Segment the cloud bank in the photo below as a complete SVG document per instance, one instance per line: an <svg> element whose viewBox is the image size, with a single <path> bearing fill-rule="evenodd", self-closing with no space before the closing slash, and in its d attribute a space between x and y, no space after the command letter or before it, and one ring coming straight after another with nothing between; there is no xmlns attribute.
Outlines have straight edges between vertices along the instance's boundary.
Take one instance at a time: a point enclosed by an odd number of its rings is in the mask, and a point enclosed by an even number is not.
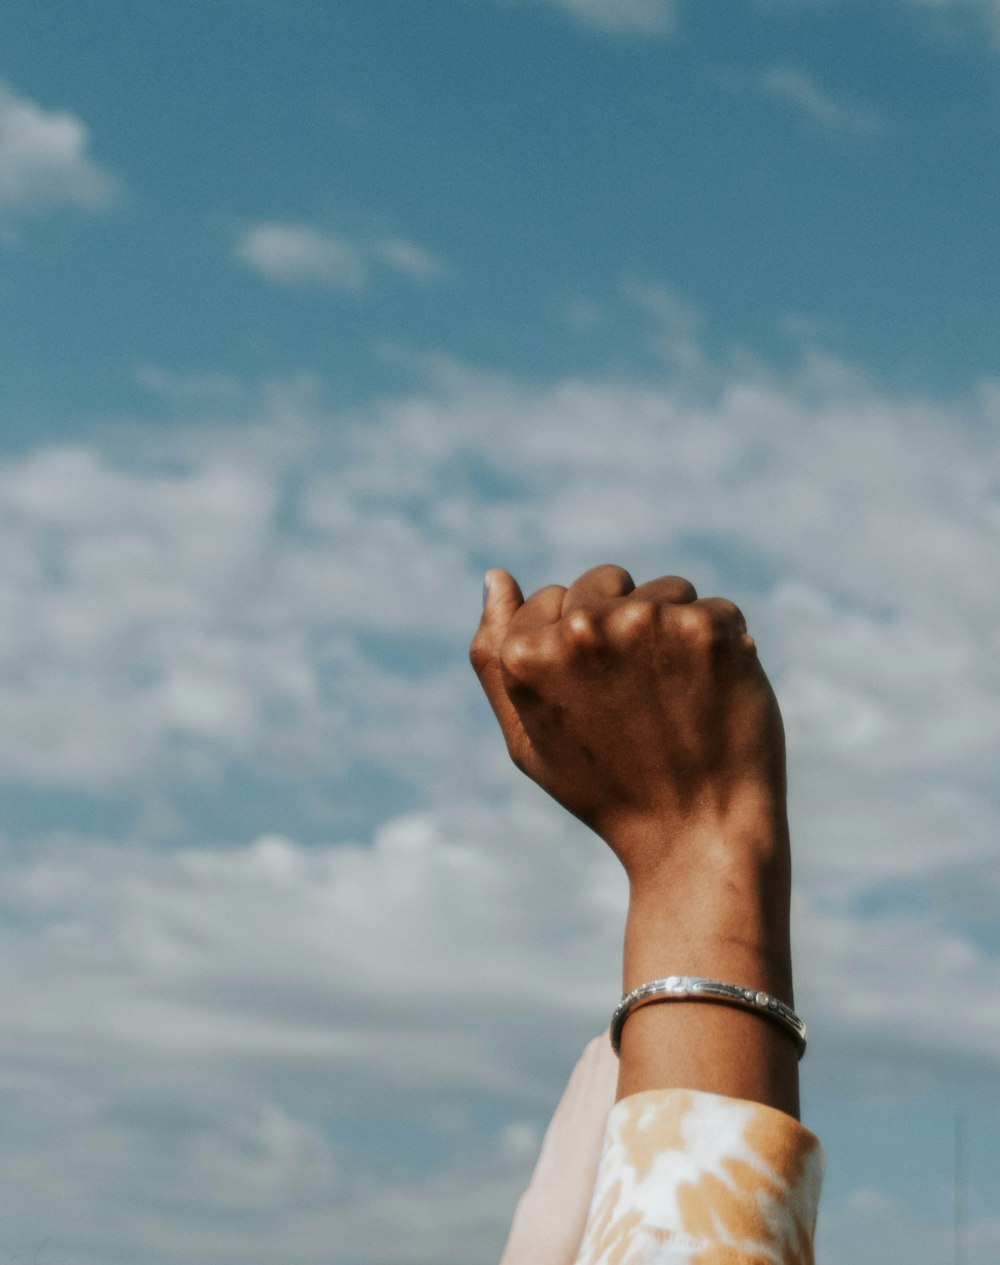
<svg viewBox="0 0 1000 1265"><path fill-rule="evenodd" d="M999 390L992 383L952 402L897 396L815 352L782 379L763 366L714 364L695 344L660 381L581 378L534 385L430 357L420 386L345 415L324 409L321 393L297 383L228 392L239 419L211 423L216 392L173 392L192 424L164 430L123 427L89 443L35 448L0 465L0 707L0 764L9 821L2 871L3 1077L10 1107L0 1208L11 1244L28 1251L47 1235L58 1258L79 1265L239 1260L464 1261L495 1258L539 1133L576 1053L606 1022L616 995L625 884L602 845L513 772L465 659L485 566L506 565L530 588L614 560L643 578L675 570L742 603L782 702L790 740L798 873L798 1003L814 1035L805 1075L845 1093L912 1092L974 1074L996 1084L1000 952L967 911L1000 888L994 756L1000 737L999 610L992 574L1000 526ZM637 304L690 344L698 322L666 292L644 291ZM10 807L30 790L49 808L45 828ZM960 1026L936 1022L942 995L964 1016ZM86 825L77 804L103 805L105 824ZM853 1241L842 1226L832 1261L847 1263ZM266 812L285 829L251 828Z"/></svg>

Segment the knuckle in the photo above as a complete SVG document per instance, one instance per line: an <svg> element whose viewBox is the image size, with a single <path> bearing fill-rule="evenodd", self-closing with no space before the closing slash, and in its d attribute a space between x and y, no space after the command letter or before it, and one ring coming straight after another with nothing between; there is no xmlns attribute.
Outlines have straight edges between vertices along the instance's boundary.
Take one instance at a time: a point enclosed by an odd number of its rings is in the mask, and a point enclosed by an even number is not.
<svg viewBox="0 0 1000 1265"><path fill-rule="evenodd" d="M558 649L552 643L551 638L540 638L526 633L509 635L500 649L500 659L502 667L511 677L526 683L553 668L558 666L559 656Z"/></svg>
<svg viewBox="0 0 1000 1265"><path fill-rule="evenodd" d="M684 577L676 575L665 577L670 587L672 600L685 603L697 601L697 592L693 584Z"/></svg>
<svg viewBox="0 0 1000 1265"><path fill-rule="evenodd" d="M468 654L469 660L476 672L481 673L492 658L492 650L481 637L475 636L471 643Z"/></svg>
<svg viewBox="0 0 1000 1265"><path fill-rule="evenodd" d="M552 583L543 586L532 592L524 604L524 608L533 609L554 602L558 603L565 591L564 586Z"/></svg>
<svg viewBox="0 0 1000 1265"><path fill-rule="evenodd" d="M620 639L628 643L635 642L650 635L656 627L659 609L656 602L645 599L626 600L616 613L616 631Z"/></svg>
<svg viewBox="0 0 1000 1265"><path fill-rule="evenodd" d="M601 576L605 576L621 582L627 582L631 581L631 577L628 571L624 568L617 564L609 563L596 565L589 573L590 575Z"/></svg>
<svg viewBox="0 0 1000 1265"><path fill-rule="evenodd" d="M566 616L564 622L564 635L566 640L573 649L584 649L596 647L600 639L599 624L592 613L582 609L576 609Z"/></svg>
<svg viewBox="0 0 1000 1265"><path fill-rule="evenodd" d="M716 609L722 617L742 630L746 630L746 621L743 612L737 604L726 598L716 598L715 603Z"/></svg>
<svg viewBox="0 0 1000 1265"><path fill-rule="evenodd" d="M532 646L529 638L524 635L512 634L505 639L500 649L500 659L503 667L513 675L517 676L532 659Z"/></svg>
<svg viewBox="0 0 1000 1265"><path fill-rule="evenodd" d="M682 636L692 645L700 649L709 649L717 643L721 631L719 623L708 608L696 604L692 604L677 609L675 616L675 623Z"/></svg>

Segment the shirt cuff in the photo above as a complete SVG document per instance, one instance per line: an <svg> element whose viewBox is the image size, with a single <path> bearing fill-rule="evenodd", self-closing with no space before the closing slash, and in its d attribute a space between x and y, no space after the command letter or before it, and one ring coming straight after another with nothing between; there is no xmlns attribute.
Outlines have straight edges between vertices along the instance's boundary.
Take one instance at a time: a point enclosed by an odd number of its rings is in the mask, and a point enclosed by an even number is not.
<svg viewBox="0 0 1000 1265"><path fill-rule="evenodd" d="M698 1091L673 1089L643 1091L618 1101L608 1115L598 1174L577 1265L771 1265L811 1265L817 1212L825 1162L820 1140L791 1116L765 1105Z"/></svg>

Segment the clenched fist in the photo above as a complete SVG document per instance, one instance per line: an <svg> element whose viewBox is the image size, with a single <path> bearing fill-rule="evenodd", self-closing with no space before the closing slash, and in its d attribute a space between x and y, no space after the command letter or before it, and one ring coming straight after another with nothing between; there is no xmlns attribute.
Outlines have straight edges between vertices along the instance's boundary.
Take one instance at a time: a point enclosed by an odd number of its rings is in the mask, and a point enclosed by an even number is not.
<svg viewBox="0 0 1000 1265"><path fill-rule="evenodd" d="M548 585L525 600L515 578L499 568L487 572L488 596L469 656L498 719L514 764L612 846L633 880L676 858L691 838L717 840L722 847L753 846L754 838L784 841L785 757L782 723L777 703L739 609L724 598L699 599L689 581L669 575L636 586L627 570L605 564L587 571L569 586Z"/></svg>

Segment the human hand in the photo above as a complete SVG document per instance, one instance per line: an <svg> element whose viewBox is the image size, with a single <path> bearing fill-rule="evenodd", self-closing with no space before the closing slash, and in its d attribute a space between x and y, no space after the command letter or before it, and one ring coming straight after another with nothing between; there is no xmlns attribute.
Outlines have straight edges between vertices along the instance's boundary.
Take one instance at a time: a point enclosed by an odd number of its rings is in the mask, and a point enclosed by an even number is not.
<svg viewBox="0 0 1000 1265"><path fill-rule="evenodd" d="M786 848L784 735L778 706L738 607L722 598L699 599L689 581L670 575L636 586L627 570L606 564L587 571L568 587L548 584L525 601L515 578L499 568L488 571L489 597L469 655L494 710L515 765L610 844L633 881L658 869L668 859L675 870L686 840L694 840L701 864L707 841L781 851Z"/></svg>

